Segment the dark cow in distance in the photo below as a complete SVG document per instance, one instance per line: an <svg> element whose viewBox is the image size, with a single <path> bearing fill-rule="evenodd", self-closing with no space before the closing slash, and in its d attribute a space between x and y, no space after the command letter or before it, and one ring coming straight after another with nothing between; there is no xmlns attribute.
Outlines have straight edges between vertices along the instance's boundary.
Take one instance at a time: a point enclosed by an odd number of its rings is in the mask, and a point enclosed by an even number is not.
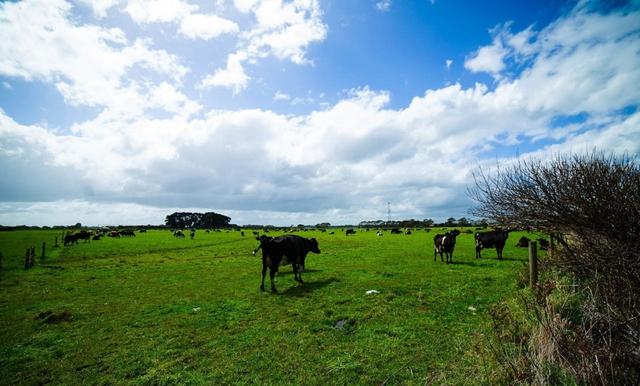
<svg viewBox="0 0 640 386"><path fill-rule="evenodd" d="M524 236L520 238L520 240L516 243L516 247L518 247L525 248L529 246L530 239Z"/></svg>
<svg viewBox="0 0 640 386"><path fill-rule="evenodd" d="M274 277L278 271L280 263L291 264L294 272L294 280L303 283L300 272L304 271L306 255L310 252L318 254L320 251L317 240L314 238L309 239L295 235L285 235L277 237L272 237L263 235L255 238L261 243L253 252L254 254L260 249L262 249L262 276L260 289L264 292L264 282L267 268L269 268L270 279L272 292L277 292L274 282Z"/></svg>
<svg viewBox="0 0 640 386"><path fill-rule="evenodd" d="M120 231L120 235L124 237L136 237L136 236L133 230L127 229Z"/></svg>
<svg viewBox="0 0 640 386"><path fill-rule="evenodd" d="M345 234L346 236L351 235L355 235L356 233L357 232L353 229L347 229L345 232Z"/></svg>
<svg viewBox="0 0 640 386"><path fill-rule="evenodd" d="M447 232L444 234L436 234L434 237L434 261L436 261L437 254L440 254L441 261L445 261L443 258L443 253L446 257L446 264L452 263L452 256L456 241L456 237L461 233L459 231L454 229L454 230Z"/></svg>
<svg viewBox="0 0 640 386"><path fill-rule="evenodd" d="M481 258L481 250L485 248L491 248L495 247L497 252L498 259L502 259L503 255L502 253L508 237L510 231L505 231L498 229L486 232L479 232L475 234L476 246L476 258Z"/></svg>

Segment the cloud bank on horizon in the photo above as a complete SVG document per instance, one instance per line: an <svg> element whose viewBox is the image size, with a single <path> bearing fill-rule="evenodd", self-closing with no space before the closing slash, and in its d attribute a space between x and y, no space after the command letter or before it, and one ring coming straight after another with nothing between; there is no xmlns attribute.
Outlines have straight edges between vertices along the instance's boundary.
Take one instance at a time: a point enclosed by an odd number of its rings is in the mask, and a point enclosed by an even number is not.
<svg viewBox="0 0 640 386"><path fill-rule="evenodd" d="M428 18L449 18L454 26L459 15L439 2L410 5L387 1L371 1L362 9L342 9L343 2L308 0L238 0L198 2L189 0L29 0L0 3L0 174L0 224L94 224L159 223L173 210L214 210L229 215L234 223L309 224L318 222L347 223L386 218L386 203L391 202L394 219L464 217L472 204L465 193L475 167L526 157L543 157L562 152L586 152L594 149L640 155L640 7L635 1L613 8L584 0L544 14L547 20L514 21L506 9L500 21L482 20L483 36L465 30L455 37L434 23L427 35L402 35L402 31L424 31ZM404 12L425 16L410 21Z"/></svg>

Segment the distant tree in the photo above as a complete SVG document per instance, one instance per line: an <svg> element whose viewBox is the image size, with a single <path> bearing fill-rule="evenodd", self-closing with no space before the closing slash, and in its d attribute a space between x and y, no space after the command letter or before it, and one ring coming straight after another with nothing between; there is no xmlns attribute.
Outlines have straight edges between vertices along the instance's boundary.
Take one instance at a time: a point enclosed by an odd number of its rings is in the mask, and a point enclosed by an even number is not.
<svg viewBox="0 0 640 386"><path fill-rule="evenodd" d="M422 225L426 227L432 227L434 224L434 220L430 219L425 219L422 221Z"/></svg>
<svg viewBox="0 0 640 386"><path fill-rule="evenodd" d="M449 218L448 218L444 224L445 226L449 227L456 226L457 224L457 220L455 218L451 217Z"/></svg>
<svg viewBox="0 0 640 386"><path fill-rule="evenodd" d="M175 212L165 217L165 225L170 228L178 228L182 229L195 228L205 228L224 227L228 227L230 222L231 218L214 212L201 213L183 212Z"/></svg>
<svg viewBox="0 0 640 386"><path fill-rule="evenodd" d="M471 225L471 223L465 217L461 217L461 218L457 220L457 225L462 227L466 227Z"/></svg>
<svg viewBox="0 0 640 386"><path fill-rule="evenodd" d="M82 226L83 225L79 222L75 224L74 227L75 228L81 228Z"/></svg>

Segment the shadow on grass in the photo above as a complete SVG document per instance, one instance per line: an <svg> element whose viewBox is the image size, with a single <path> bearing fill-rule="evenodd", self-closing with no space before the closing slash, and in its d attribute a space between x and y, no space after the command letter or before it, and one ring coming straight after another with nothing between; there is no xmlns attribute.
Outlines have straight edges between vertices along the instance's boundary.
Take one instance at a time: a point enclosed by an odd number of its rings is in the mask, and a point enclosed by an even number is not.
<svg viewBox="0 0 640 386"><path fill-rule="evenodd" d="M315 290L320 289L330 284L336 282L340 281L334 277L323 280L306 282L303 284L299 284L295 286L287 288L287 289L278 293L282 295L299 297L304 296L309 293Z"/></svg>
<svg viewBox="0 0 640 386"><path fill-rule="evenodd" d="M281 275L291 275L293 274L293 270L289 270L285 271L279 271L278 273L279 277ZM322 270L314 269L313 269L307 269L301 273L304 274L308 273L322 272Z"/></svg>

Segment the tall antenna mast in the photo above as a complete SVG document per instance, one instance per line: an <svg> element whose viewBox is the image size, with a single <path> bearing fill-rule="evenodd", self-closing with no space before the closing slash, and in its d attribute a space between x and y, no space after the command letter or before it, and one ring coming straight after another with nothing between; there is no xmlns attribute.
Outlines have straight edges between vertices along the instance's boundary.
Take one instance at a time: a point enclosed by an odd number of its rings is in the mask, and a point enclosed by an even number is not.
<svg viewBox="0 0 640 386"><path fill-rule="evenodd" d="M388 204L387 213L388 211L387 215L388 213L388 222L392 221L389 219L391 219L390 206L390 202L386 203Z"/></svg>

